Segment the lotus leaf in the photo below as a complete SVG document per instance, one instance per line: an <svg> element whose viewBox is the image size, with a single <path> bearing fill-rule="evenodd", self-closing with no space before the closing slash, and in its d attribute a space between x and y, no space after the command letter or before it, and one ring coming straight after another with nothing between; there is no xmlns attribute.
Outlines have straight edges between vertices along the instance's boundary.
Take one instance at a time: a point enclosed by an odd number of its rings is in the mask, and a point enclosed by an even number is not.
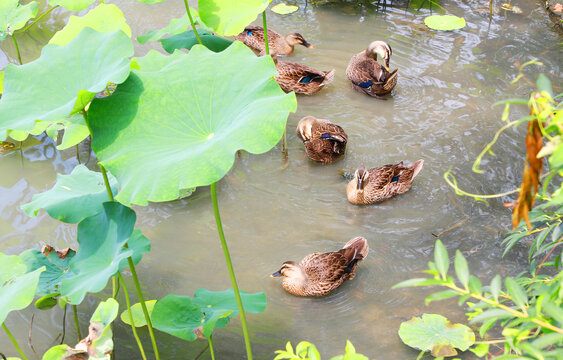
<svg viewBox="0 0 563 360"><path fill-rule="evenodd" d="M97 0L48 0L49 4L49 5L53 6L58 5L65 8L66 9L72 11L80 11L84 10L89 6Z"/></svg>
<svg viewBox="0 0 563 360"><path fill-rule="evenodd" d="M79 249L76 256L70 261L70 269L76 275L63 279L60 293L70 304L80 304L87 292L99 292L106 286L108 279L117 272L122 261L133 254L133 250L122 248L132 235L136 217L134 211L116 202L105 202L103 206L103 211L83 220L78 224L77 235L77 240L79 244Z"/></svg>
<svg viewBox="0 0 563 360"><path fill-rule="evenodd" d="M159 3L164 1L166 0L138 0L138 1L148 4L152 4Z"/></svg>
<svg viewBox="0 0 563 360"><path fill-rule="evenodd" d="M150 240L143 235L140 229L134 229L132 234L127 242L129 249L133 250L132 259L135 266L141 261L143 254L150 251L151 247ZM120 269L128 267L128 263L127 259L123 259L119 266Z"/></svg>
<svg viewBox="0 0 563 360"><path fill-rule="evenodd" d="M177 49L186 49L190 50L194 45L198 44L198 41L193 30L191 30L159 40L161 43L165 51L172 53ZM203 29L199 29L198 34L204 46L215 52L219 52L224 50L231 45L233 41L214 35L209 31Z"/></svg>
<svg viewBox="0 0 563 360"><path fill-rule="evenodd" d="M4 75L4 71L0 71L0 94L2 94L3 90Z"/></svg>
<svg viewBox="0 0 563 360"><path fill-rule="evenodd" d="M119 309L119 305L115 299L109 297L105 302L101 302L90 319L90 325L89 329L96 328L95 334L90 331L89 340L93 340L89 347L89 360L104 359L102 360L110 359L109 355L113 349L112 329L110 325L114 321L118 314Z"/></svg>
<svg viewBox="0 0 563 360"><path fill-rule="evenodd" d="M0 105L0 111L3 115L0 121L0 140L6 139L6 130L22 130L29 131L34 128L37 120L53 123L62 121L76 109L74 104L78 103L82 106L92 99L96 93L106 88L107 82L120 83L126 79L130 70L130 61L127 57L133 54L132 41L122 30L111 34L100 33L90 28L86 28L65 47L50 43L43 48L40 58L32 62L19 66L8 64L5 71L4 90ZM34 81L32 87L30 81Z"/></svg>
<svg viewBox="0 0 563 360"><path fill-rule="evenodd" d="M425 18L424 23L430 28L436 30L445 30L443 31L451 30L455 30L460 29L466 26L466 23L464 18L454 16L450 15L433 15Z"/></svg>
<svg viewBox="0 0 563 360"><path fill-rule="evenodd" d="M30 249L21 253L20 256L23 261L27 266L27 271L33 271L44 266L46 270L41 274L35 295L39 296L43 296L55 293L60 291L60 286L63 279L74 276L74 274L70 272L69 263L76 253L74 250L69 250L63 258L57 252L53 251L44 253L35 249Z"/></svg>
<svg viewBox="0 0 563 360"><path fill-rule="evenodd" d="M63 29L59 31L50 39L49 43L57 44L63 46L67 44L79 34L85 27L89 27L101 33L112 33L121 30L131 38L131 31L121 10L115 5L102 3L82 17L72 16L69 19L67 24Z"/></svg>
<svg viewBox="0 0 563 360"><path fill-rule="evenodd" d="M83 114L75 114L64 119L55 124L50 125L46 130L47 135L53 139L56 143L58 140L58 130L64 129L64 135L62 138L61 142L56 149L63 150L78 144L88 137L90 133L82 115Z"/></svg>
<svg viewBox="0 0 563 360"><path fill-rule="evenodd" d="M8 35L12 35L17 30L21 29L27 22L29 20L37 15L38 9L38 2L34 1L22 6L19 2L19 0L2 0L0 3L0 41L5 39Z"/></svg>
<svg viewBox="0 0 563 360"><path fill-rule="evenodd" d="M0 253L0 324L4 323L5 319L11 311L20 310L28 306L33 300L41 273L46 269L43 267L31 272L26 272L27 268L20 257L13 255L11 256Z"/></svg>
<svg viewBox="0 0 563 360"><path fill-rule="evenodd" d="M194 46L189 54L177 51L169 57L153 51L143 58L135 59L141 69L132 71L131 76L110 97L94 99L89 110L88 124L93 134L92 148L104 166L116 176L121 187L116 199L123 203L145 205L150 201L167 201L179 198L179 190L208 185L221 179L233 165L235 152L241 149L257 154L270 150L281 138L289 112L296 109L295 95L283 92L272 77L277 74L271 57L256 57L252 51L239 41L234 44L221 53L215 53L200 45Z"/></svg>
<svg viewBox="0 0 563 360"><path fill-rule="evenodd" d="M134 324L135 322L135 327L139 327L146 326L147 323L142 310L141 303L135 303L131 308ZM152 318L152 312L157 300L152 300L148 301L144 301L150 318ZM122 321L130 326L131 324L128 310L124 310L120 316Z"/></svg>
<svg viewBox="0 0 563 360"><path fill-rule="evenodd" d="M414 316L411 320L402 322L398 333L402 341L409 346L424 351L431 351L435 357L442 356L452 356L456 354L455 348L465 351L475 342L475 334L470 328L462 324L452 324L443 316L436 314L423 314L422 318Z"/></svg>
<svg viewBox="0 0 563 360"><path fill-rule="evenodd" d="M159 30L152 30L146 33L145 35L137 37L137 41L142 44L146 43L148 41L156 41L167 35L171 36L186 31L190 25L189 20L187 14L185 14L180 18L172 19L167 27L163 28ZM192 14L197 13L197 10L189 8Z"/></svg>
<svg viewBox="0 0 563 360"><path fill-rule="evenodd" d="M283 15L292 13L298 10L299 8L298 6L292 5L288 5L284 3L281 3L276 5L271 8L271 11Z"/></svg>
<svg viewBox="0 0 563 360"><path fill-rule="evenodd" d="M196 340L198 332L207 337L211 336L214 327L223 328L231 319L239 313L233 289L222 291L209 291L205 289L198 289L195 293L193 299L187 296L169 295L156 302L151 317L154 327L160 330L189 341ZM266 307L266 297L264 293L248 294L241 290L241 297L245 311L253 313L262 313Z"/></svg>
<svg viewBox="0 0 563 360"><path fill-rule="evenodd" d="M263 12L269 5L270 0L247 0L243 1L221 0L199 0L198 5L199 15L202 22L208 27L212 29L220 35L227 36L232 36L237 35L244 30L244 28L257 18L257 15Z"/></svg>
<svg viewBox="0 0 563 360"><path fill-rule="evenodd" d="M108 194L104 184L102 173L92 171L83 165L77 165L69 175L57 174L57 182L50 190L34 195L31 202L23 205L22 208L28 216L35 217L39 210L43 209L52 217L66 223L77 223L90 216L100 213L103 209L102 204L108 200ZM117 194L117 180L109 173L108 178L113 194Z"/></svg>

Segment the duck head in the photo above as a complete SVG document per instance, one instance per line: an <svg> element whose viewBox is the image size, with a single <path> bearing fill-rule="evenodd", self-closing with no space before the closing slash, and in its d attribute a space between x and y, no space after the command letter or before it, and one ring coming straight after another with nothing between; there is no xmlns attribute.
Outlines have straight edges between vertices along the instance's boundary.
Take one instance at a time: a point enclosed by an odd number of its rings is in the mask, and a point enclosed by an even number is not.
<svg viewBox="0 0 563 360"><path fill-rule="evenodd" d="M389 44L384 41L376 40L378 41L371 42L367 49L366 52L367 55L372 57L377 61L377 54L383 59L383 65L387 71L390 71L389 66L389 61L392 54L392 50Z"/></svg>
<svg viewBox="0 0 563 360"><path fill-rule="evenodd" d="M300 136L303 140L303 141L307 141L311 140L312 136L312 126L316 119L312 116L306 116L299 121L297 130Z"/></svg>
<svg viewBox="0 0 563 360"><path fill-rule="evenodd" d="M299 264L293 261L287 261L283 263L281 269L276 272L270 275L270 277L277 277L284 276L290 278L298 277L302 277L303 272Z"/></svg>
<svg viewBox="0 0 563 360"><path fill-rule="evenodd" d="M357 188L356 188L358 192L362 193L366 184L367 184L369 176L369 172L366 169L364 165L361 165L355 172L355 179L357 183Z"/></svg>
<svg viewBox="0 0 563 360"><path fill-rule="evenodd" d="M314 48L314 46L306 41L301 34L297 33L291 33L293 34L288 34L285 38L285 39L289 45L293 46L297 45L301 45L306 47L309 48Z"/></svg>

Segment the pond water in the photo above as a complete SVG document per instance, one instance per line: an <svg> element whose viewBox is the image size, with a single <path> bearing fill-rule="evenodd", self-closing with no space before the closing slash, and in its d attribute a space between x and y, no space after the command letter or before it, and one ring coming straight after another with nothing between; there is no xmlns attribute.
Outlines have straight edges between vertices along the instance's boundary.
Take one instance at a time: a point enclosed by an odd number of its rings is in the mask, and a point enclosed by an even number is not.
<svg viewBox="0 0 563 360"><path fill-rule="evenodd" d="M425 30L423 19L430 11L416 14L406 10L407 2L394 2L365 9L352 6L318 7L299 1L300 11L284 16L268 12L269 26L282 33L299 32L316 48L297 48L291 59L323 70L336 69L336 80L315 96L298 96L298 111L288 119L289 160L285 167L278 147L264 155L243 155L218 186L220 209L239 284L247 292L265 291L269 304L264 314L249 316L256 358L269 359L289 341L307 340L316 344L324 357L343 353L346 339L351 339L358 351L374 359L414 359L418 353L402 344L397 334L400 323L424 312L437 312L457 322L465 318L455 299L424 305L427 289L390 290L395 283L418 276L432 256L437 233L452 255L457 248L467 257L472 273L488 283L494 274L513 275L527 269L527 248L517 246L504 258L500 240L510 228L510 211L501 205L515 196L484 203L458 197L444 181L443 173L451 168L461 187L470 193L501 193L518 187L523 169L523 129L506 131L494 148L495 156L485 156L483 175L471 172L472 162L501 126L502 107L491 107L496 100L528 96L532 87L524 81L509 84L519 74L515 64L538 58L545 66L528 68L525 72L533 82L541 71L551 78L556 93L562 91L562 41L540 2L513 0L523 11L522 15L498 10L489 23L488 1L444 1L441 5L451 14L466 17L467 27L450 33ZM171 293L191 296L196 289L223 290L231 287L215 227L208 187L198 189L191 198L136 208L139 226L152 242L152 250L138 267L146 298L159 298ZM37 218L28 218L20 208L33 194L50 189L58 173L69 173L77 163L75 149L59 152L45 136L26 140L23 150L0 155L0 251L11 254L48 243L59 248L75 246L76 226L61 224L41 212ZM297 260L312 252L337 250L355 235L369 239L370 255L360 264L356 278L323 298L298 298L283 291L280 280L268 277L286 260ZM346 182L338 173L338 169L353 169L361 164L371 167L404 160L407 164L421 158L426 161L410 192L374 206L360 207L348 204L345 193ZM376 100L355 92L344 76L349 58L377 39L386 39L394 49L390 68L400 68L398 85L388 101ZM346 157L334 164L322 167L308 160L294 130L299 118L308 115L329 119L343 127L349 135ZM11 315L6 322L29 354L26 344L31 317L34 313L33 344L38 353L60 341L63 313L58 308L46 313L29 309ZM135 36L166 26L170 19L183 15L183 1L172 0L152 6L131 1L115 1L124 12ZM21 39L25 62L39 56L39 47L67 20L69 12L56 10L51 17ZM244 358L244 343L237 318L226 328L215 331L214 342L218 359ZM185 343L165 334L158 333L162 359L192 359L207 344L203 341ZM116 324L117 359L139 358L130 330L118 320ZM88 296L79 309L83 333L90 316L103 294ZM0 55L0 69L15 58L11 42L4 41ZM65 342L73 345L77 341L69 312ZM16 355L4 333L0 337L0 352ZM152 48L160 48L158 43L135 47L139 57ZM527 114L522 107L512 112L511 120ZM92 157L87 165L94 170L96 160ZM150 350L146 332L141 332Z"/></svg>

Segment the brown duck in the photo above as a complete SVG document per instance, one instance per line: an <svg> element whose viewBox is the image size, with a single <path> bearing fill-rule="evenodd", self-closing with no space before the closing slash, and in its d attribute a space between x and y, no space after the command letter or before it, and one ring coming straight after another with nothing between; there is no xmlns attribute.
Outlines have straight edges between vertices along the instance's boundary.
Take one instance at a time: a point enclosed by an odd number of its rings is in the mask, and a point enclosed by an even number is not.
<svg viewBox="0 0 563 360"><path fill-rule="evenodd" d="M392 51L391 47L385 41L375 41L370 44L366 50L357 54L352 57L346 70L346 75L351 82L353 87L356 91L361 92L373 97L379 98L391 92L397 82L398 68L390 73L389 62ZM380 64L377 60L378 53L381 57L384 64Z"/></svg>
<svg viewBox="0 0 563 360"><path fill-rule="evenodd" d="M306 41L300 33L291 33L284 37L274 30L267 29L269 49L270 54L287 55L293 53L295 45L301 45L310 48L315 47ZM255 52L259 56L265 55L265 46L264 31L263 27L257 26L247 26L235 39L242 42Z"/></svg>
<svg viewBox="0 0 563 360"><path fill-rule="evenodd" d="M273 58L279 75L274 78L286 93L293 91L298 94L305 94L310 95L319 91L327 84L333 80L335 70L333 69L329 71L321 71L295 62L278 60L274 54Z"/></svg>
<svg viewBox="0 0 563 360"><path fill-rule="evenodd" d="M369 249L366 239L362 237L356 237L345 244L341 250L335 252L319 253L315 253L308 255L298 263L291 261L284 262L280 270L270 276L273 277L285 276L282 282L284 289L294 295L301 296L321 296L326 295L341 285L345 280L353 280L358 262L367 256Z"/></svg>
<svg viewBox="0 0 563 360"><path fill-rule="evenodd" d="M346 191L349 202L360 205L371 204L388 199L396 195L404 193L410 189L414 178L418 175L423 166L424 161L420 159L408 167L404 166L402 161L397 164L387 165L377 168L366 170L365 166L360 166L356 171L353 178L347 185Z"/></svg>
<svg viewBox="0 0 563 360"><path fill-rule="evenodd" d="M312 160L326 164L332 162L344 154L348 137L341 127L332 123L328 120L316 118L312 116L306 116L300 120L297 126L297 135L304 143L307 155Z"/></svg>

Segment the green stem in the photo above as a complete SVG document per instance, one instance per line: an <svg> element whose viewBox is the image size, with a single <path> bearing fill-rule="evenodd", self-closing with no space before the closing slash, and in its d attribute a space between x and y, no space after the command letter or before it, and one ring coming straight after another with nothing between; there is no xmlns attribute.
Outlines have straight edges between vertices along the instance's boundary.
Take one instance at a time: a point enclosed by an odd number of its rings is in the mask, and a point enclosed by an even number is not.
<svg viewBox="0 0 563 360"><path fill-rule="evenodd" d="M109 184L109 180L108 179L106 170L104 166L100 163L98 163L98 165L101 170L103 176L104 182L106 188L107 194L108 192L109 201L115 201L113 195L111 188Z"/></svg>
<svg viewBox="0 0 563 360"><path fill-rule="evenodd" d="M135 326L131 308L130 301L128 293L125 282L120 272L118 272L117 275L122 288L123 288L123 292L126 300L126 304L128 312L132 330L134 336L140 351L143 360L146 360L146 357L142 343L140 340L136 331L136 327Z"/></svg>
<svg viewBox="0 0 563 360"><path fill-rule="evenodd" d="M236 300L240 314L247 355L248 360L253 360L250 340L246 318L242 302L233 267L224 234L221 221L218 205L216 189L216 184L215 182L211 184L211 193L214 212L217 227L224 255L227 265Z"/></svg>
<svg viewBox="0 0 563 360"><path fill-rule="evenodd" d="M17 54L18 59L21 66L23 64L20 53L18 44L16 40L15 34L12 34L12 38L14 43Z"/></svg>
<svg viewBox="0 0 563 360"><path fill-rule="evenodd" d="M79 341L82 340L81 332L80 331L78 317L77 309L77 305L72 305L73 309L74 320L77 333L77 336Z"/></svg>
<svg viewBox="0 0 563 360"><path fill-rule="evenodd" d="M76 144L76 155L78 163L81 164L79 150L79 144Z"/></svg>
<svg viewBox="0 0 563 360"><path fill-rule="evenodd" d="M214 352L213 347L212 340L212 336L210 335L208 339L210 353L211 355L211 359L214 360L215 360Z"/></svg>
<svg viewBox="0 0 563 360"><path fill-rule="evenodd" d="M21 349L19 345L16 340L12 334L8 329L4 323L2 323L2 326L8 336L11 340L14 346L18 352L21 356L23 360L28 360L27 358Z"/></svg>
<svg viewBox="0 0 563 360"><path fill-rule="evenodd" d="M45 16L55 9L59 7L59 5L56 5L50 8L45 12L38 17L31 23L29 24L21 30L19 31L24 32L27 30L42 19Z"/></svg>
<svg viewBox="0 0 563 360"><path fill-rule="evenodd" d="M112 298L116 299L120 289L120 284L118 281L117 276L113 276L112 279Z"/></svg>
<svg viewBox="0 0 563 360"><path fill-rule="evenodd" d="M197 40L198 40L199 44L203 45L196 28L191 14L187 0L184 0L185 5L187 14L189 18L189 19L192 29L193 30Z"/></svg>
<svg viewBox="0 0 563 360"><path fill-rule="evenodd" d="M266 14L266 10L264 10L262 15L263 19L263 27L264 35L265 49L266 55L269 55L269 45L267 31L267 25Z"/></svg>

